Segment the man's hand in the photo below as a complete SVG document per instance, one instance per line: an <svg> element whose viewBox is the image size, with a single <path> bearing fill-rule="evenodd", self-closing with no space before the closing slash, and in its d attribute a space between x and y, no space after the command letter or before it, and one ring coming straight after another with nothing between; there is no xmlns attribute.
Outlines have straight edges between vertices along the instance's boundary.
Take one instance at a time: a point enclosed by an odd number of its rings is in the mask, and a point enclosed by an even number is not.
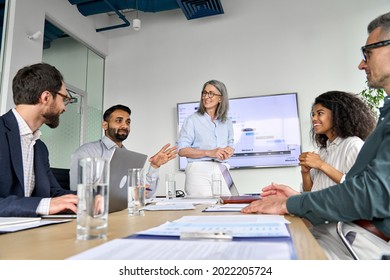
<svg viewBox="0 0 390 280"><path fill-rule="evenodd" d="M246 207L241 210L242 213L246 213L248 214L252 213L265 214L277 214L279 215L288 214L288 212L286 206L287 197L279 196L269 196L253 202Z"/></svg>
<svg viewBox="0 0 390 280"><path fill-rule="evenodd" d="M178 152L177 148L179 148L176 146L169 148L170 144L168 143L160 149L160 151L150 158L149 161L152 167L154 168L158 168L162 165L175 158L176 158Z"/></svg>
<svg viewBox="0 0 390 280"><path fill-rule="evenodd" d="M287 198L294 195L301 194L288 186L280 184L272 183L272 184L263 188L262 191L261 195L262 197L273 196L275 195Z"/></svg>
<svg viewBox="0 0 390 280"><path fill-rule="evenodd" d="M49 214L55 214L68 210L74 211L72 212L77 213L77 206L78 200L77 195L71 194L67 194L69 195L65 195L57 197L51 198L49 208Z"/></svg>

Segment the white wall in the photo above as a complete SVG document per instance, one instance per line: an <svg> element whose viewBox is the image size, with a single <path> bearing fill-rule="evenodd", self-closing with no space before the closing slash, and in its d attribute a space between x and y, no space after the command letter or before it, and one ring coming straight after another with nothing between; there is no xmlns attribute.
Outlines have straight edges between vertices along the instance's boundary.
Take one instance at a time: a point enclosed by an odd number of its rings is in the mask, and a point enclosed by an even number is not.
<svg viewBox="0 0 390 280"><path fill-rule="evenodd" d="M309 112L314 98L324 92L333 89L358 92L364 88L365 74L358 71L357 66L361 59L360 46L365 44L367 24L377 16L388 11L390 7L389 0L296 0L292 1L280 0L222 0L224 15L188 21L180 9L154 14L140 13L143 28L137 32L129 28L109 31L109 55L106 61L105 108L118 103L128 104L132 110L132 131L125 144L128 148L152 155L167 142L175 143L177 135L176 102L198 101L202 84L209 79L219 79L226 84L230 97L236 97L297 91L301 118L303 151L312 150L309 134L310 125ZM241 192L253 192L273 181L288 184L299 190L300 180L300 167L233 170L232 174ZM179 188L184 186L184 174L177 169L177 160L162 167L161 174L173 170L177 171ZM158 193L163 193L164 188L160 188Z"/></svg>
<svg viewBox="0 0 390 280"><path fill-rule="evenodd" d="M63 0L8 0L10 8L8 29L6 37L4 59L3 78L1 86L1 101L0 114L4 113L14 106L12 95L12 80L17 71L24 66L42 61L42 49L43 35L36 40L31 40L27 38L27 34L32 34L38 31L44 32L44 22L46 18L66 32L74 38L81 41L100 55L105 56L108 51L108 47L107 38L102 34L94 32L96 28L94 21L81 15L75 6L70 5L69 1Z"/></svg>

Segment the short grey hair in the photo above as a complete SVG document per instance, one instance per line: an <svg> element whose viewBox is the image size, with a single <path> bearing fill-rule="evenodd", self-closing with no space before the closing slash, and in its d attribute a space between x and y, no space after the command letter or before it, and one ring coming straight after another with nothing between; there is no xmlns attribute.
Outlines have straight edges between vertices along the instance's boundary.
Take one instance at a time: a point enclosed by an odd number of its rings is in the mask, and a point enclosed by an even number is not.
<svg viewBox="0 0 390 280"><path fill-rule="evenodd" d="M379 16L369 23L367 30L369 34L374 30L377 28L381 28L381 35L384 37L389 37L390 35L390 12Z"/></svg>

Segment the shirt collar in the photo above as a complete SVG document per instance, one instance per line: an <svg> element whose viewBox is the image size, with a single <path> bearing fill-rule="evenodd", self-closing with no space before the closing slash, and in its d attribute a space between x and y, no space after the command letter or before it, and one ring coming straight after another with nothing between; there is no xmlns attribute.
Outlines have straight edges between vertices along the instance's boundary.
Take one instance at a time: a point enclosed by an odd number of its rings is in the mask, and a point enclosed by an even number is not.
<svg viewBox="0 0 390 280"><path fill-rule="evenodd" d="M379 110L381 114L385 114L388 110L390 107L390 96L388 95L384 97L384 102L382 107L380 108L379 109ZM381 117L380 115L379 122L381 118Z"/></svg>
<svg viewBox="0 0 390 280"><path fill-rule="evenodd" d="M341 143L343 139L341 137L337 137L332 141L334 142L330 142L328 138L327 143L327 148L333 145L337 145L336 146L340 144Z"/></svg>
<svg viewBox="0 0 390 280"><path fill-rule="evenodd" d="M35 139L39 139L41 135L41 132L38 128L34 133L22 117L17 111L14 107L12 110L12 111L15 116L16 119L18 124L20 135L21 136L25 136L30 135L34 136L31 138Z"/></svg>
<svg viewBox="0 0 390 280"><path fill-rule="evenodd" d="M390 104L390 96L388 95L384 97L384 104Z"/></svg>
<svg viewBox="0 0 390 280"><path fill-rule="evenodd" d="M102 140L101 140L108 150L115 148L120 148L115 142L108 137L107 136L103 136ZM123 147L124 149L124 146Z"/></svg>
<svg viewBox="0 0 390 280"><path fill-rule="evenodd" d="M206 115L209 121L212 122L213 122L210 115L209 115L206 111L204 115ZM214 120L215 125L216 124L220 121L216 118Z"/></svg>

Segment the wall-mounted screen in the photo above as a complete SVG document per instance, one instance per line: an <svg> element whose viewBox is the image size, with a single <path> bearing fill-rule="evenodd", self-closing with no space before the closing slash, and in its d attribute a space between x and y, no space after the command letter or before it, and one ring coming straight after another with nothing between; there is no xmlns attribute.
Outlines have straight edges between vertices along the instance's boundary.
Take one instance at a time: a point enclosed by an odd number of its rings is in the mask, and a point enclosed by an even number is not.
<svg viewBox="0 0 390 280"><path fill-rule="evenodd" d="M283 94L265 95L260 96L237 98L233 98L229 100L229 117L232 121L234 130L235 154L228 161L232 169L243 168L251 168L272 167L295 166L299 164L298 158L301 153L301 135L297 99L297 93L287 93ZM200 102L177 103L178 129L178 133L186 118L191 114L197 111ZM187 159L183 157L179 157L179 170L185 170L187 163Z"/></svg>

